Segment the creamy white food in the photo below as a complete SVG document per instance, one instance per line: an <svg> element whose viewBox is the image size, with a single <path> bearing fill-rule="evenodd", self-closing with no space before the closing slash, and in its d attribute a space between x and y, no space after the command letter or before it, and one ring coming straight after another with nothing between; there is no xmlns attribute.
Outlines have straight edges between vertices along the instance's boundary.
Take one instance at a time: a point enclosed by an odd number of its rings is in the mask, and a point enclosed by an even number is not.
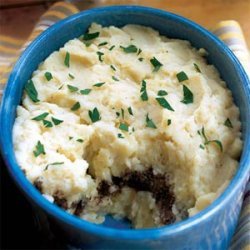
<svg viewBox="0 0 250 250"><path fill-rule="evenodd" d="M69 41L60 50L53 53L45 60L33 74L24 91L22 103L18 108L13 131L13 141L17 161L29 180L39 189L46 198L70 212L95 223L102 223L107 213L117 218L127 217L136 228L147 227L155 227L174 222L195 214L206 207L221 194L236 172L242 147L239 116L239 111L233 102L232 96L214 66L207 64L204 51L193 48L188 41L169 39L150 28L136 25L127 25L123 28L105 27L92 23L87 35Z"/></svg>

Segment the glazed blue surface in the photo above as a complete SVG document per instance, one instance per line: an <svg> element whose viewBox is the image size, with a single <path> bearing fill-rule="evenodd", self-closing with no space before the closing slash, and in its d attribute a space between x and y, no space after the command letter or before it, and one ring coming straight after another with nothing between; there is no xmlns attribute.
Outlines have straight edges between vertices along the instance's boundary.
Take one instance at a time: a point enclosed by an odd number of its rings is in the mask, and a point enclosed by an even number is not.
<svg viewBox="0 0 250 250"><path fill-rule="evenodd" d="M250 98L249 81L238 61L229 49L213 35L201 27L188 20L176 15L163 11L150 8L134 6L115 6L88 10L70 17L54 25L37 38L25 51L16 64L10 76L2 101L0 117L0 141L2 154L12 177L33 205L44 211L54 223L60 226L63 234L75 245L90 249L221 249L226 249L234 232L241 206L244 187L249 177L250 165L250 156L248 152L250 148ZM242 126L242 137L244 141L244 148L237 173L225 191L214 203L198 214L182 222L156 229L144 229L136 230L128 228L127 224L108 218L104 225L96 225L82 220L65 212L42 197L26 178L18 166L14 154L12 140L12 132L13 124L16 114L16 108L20 101L24 85L41 62L54 51L63 46L65 42L83 34L92 22L96 22L105 26L114 25L119 27L128 24L139 24L149 26L156 29L163 35L173 38L178 38L188 40L197 48L205 48L208 52L208 62L214 64L232 92L235 102L240 107Z"/></svg>

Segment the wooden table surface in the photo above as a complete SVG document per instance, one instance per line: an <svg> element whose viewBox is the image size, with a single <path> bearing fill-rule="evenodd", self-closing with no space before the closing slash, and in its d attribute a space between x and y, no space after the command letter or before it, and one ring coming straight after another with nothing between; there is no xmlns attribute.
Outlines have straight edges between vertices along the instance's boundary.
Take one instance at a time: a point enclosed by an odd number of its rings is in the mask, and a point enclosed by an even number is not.
<svg viewBox="0 0 250 250"><path fill-rule="evenodd" d="M74 0L75 4L81 9L85 9L97 6L120 4L133 4L149 6L162 9L179 14L196 22L207 28L212 28L219 20L235 20L239 22L243 30L247 43L250 48L250 0L98 0L94 1L86 0ZM0 34L5 34L25 39L30 33L35 22L39 19L40 15L44 13L49 6L48 0L43 3L43 1L33 0L8 0L0 0ZM19 3L14 6L13 3ZM26 6L31 3L34 3L29 6ZM25 1L25 5L21 4Z"/></svg>

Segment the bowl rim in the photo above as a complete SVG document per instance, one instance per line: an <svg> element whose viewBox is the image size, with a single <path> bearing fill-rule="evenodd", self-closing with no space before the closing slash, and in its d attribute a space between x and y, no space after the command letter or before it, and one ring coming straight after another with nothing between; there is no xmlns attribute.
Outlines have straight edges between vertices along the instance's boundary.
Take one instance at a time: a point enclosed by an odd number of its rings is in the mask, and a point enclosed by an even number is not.
<svg viewBox="0 0 250 250"><path fill-rule="evenodd" d="M10 144L6 143L6 137L8 121L4 118L7 114L5 106L11 105L8 100L8 97L11 93L15 81L26 56L31 53L36 44L48 34L57 30L78 18L82 18L87 15L103 12L114 12L119 11L123 8L138 13L143 13L150 14L166 18L171 18L178 22L187 24L191 28L196 30L209 39L227 55L238 72L240 76L246 97L250 107L250 85L249 80L242 66L236 57L232 52L221 40L204 28L190 20L178 15L162 10L149 7L132 5L121 5L117 6L112 6L93 8L80 12L62 20L53 25L39 35L26 49L16 63L9 78L3 95L0 112L0 143L2 155L6 163L8 170L15 182L24 193L37 205L42 208L51 216L68 225L91 234L107 238L134 240L148 240L157 239L162 236L169 236L179 234L205 221L223 207L223 205L229 201L237 189L242 187L244 181L246 182L249 176L250 168L250 155L247 157L247 148L250 148L250 135L246 136L244 143L244 147L241 160L237 171L230 183L221 195L207 207L197 214L185 220L158 228L140 229L119 229L107 227L89 222L70 214L47 200L28 180L18 165L15 159L14 149L10 147Z"/></svg>

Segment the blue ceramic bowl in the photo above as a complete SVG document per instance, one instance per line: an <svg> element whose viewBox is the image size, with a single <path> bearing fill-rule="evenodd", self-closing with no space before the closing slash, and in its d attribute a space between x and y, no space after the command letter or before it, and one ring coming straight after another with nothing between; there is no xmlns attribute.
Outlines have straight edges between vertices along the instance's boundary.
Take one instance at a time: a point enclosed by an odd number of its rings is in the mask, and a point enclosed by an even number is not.
<svg viewBox="0 0 250 250"><path fill-rule="evenodd" d="M10 76L2 101L0 119L0 139L2 153L11 176L30 201L36 208L37 214L41 211L61 229L64 236L74 245L89 249L185 249L226 249L234 232L241 207L244 187L249 177L250 163L250 96L249 81L241 65L229 49L213 35L198 25L182 17L160 10L150 8L134 6L114 6L85 11L70 17L58 23L47 30L36 39L24 52L16 64ZM37 69L38 65L54 51L59 49L64 43L73 38L78 37L84 33L92 22L96 22L105 26L114 25L119 27L128 24L139 24L152 27L168 37L189 40L196 48L205 48L208 52L208 62L215 65L231 90L235 101L241 110L242 134L244 142L244 147L241 158L239 168L235 176L223 194L208 207L198 214L184 221L171 225L155 229L147 229L135 230L128 227L125 222L118 222L108 218L103 225L96 225L80 219L65 212L45 199L40 194L25 177L17 164L14 153L12 139L12 129L16 114L16 108L20 101L24 85L31 76L32 72Z"/></svg>

